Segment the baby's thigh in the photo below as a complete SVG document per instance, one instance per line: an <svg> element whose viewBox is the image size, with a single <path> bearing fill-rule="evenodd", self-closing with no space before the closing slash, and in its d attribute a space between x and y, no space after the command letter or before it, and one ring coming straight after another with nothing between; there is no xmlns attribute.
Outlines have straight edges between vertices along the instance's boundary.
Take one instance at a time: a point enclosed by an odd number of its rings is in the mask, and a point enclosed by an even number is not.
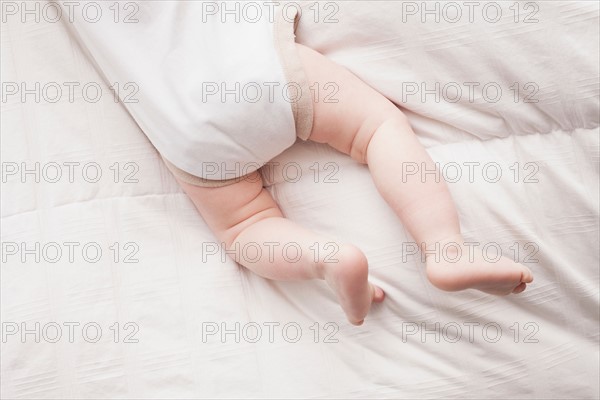
<svg viewBox="0 0 600 400"><path fill-rule="evenodd" d="M240 181L226 186L218 187L204 187L191 184L178 179L179 184L190 198L215 236L228 247L243 230L250 225L262 219L272 217L282 217L282 213L270 194L263 186L261 174L257 171L243 177Z"/></svg>
<svg viewBox="0 0 600 400"><path fill-rule="evenodd" d="M312 92L313 108L313 127L309 139L321 143L327 143L344 153L351 154L352 146L362 141L368 141L368 136L387 119L402 114L397 107L381 94L369 86L345 68L339 65L317 52L305 46L297 44L297 49Z"/></svg>

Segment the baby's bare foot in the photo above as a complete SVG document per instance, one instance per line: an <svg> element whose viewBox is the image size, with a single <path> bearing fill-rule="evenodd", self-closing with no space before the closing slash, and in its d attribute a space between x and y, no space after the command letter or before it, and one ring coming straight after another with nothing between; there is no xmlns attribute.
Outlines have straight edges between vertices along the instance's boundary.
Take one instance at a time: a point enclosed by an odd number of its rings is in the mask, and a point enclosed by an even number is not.
<svg viewBox="0 0 600 400"><path fill-rule="evenodd" d="M368 263L366 257L358 248L348 245L342 245L335 257L338 261L324 264L324 276L326 281L336 294L337 298L349 321L355 325L361 325L371 306L372 302L383 302L385 295L382 289L368 282Z"/></svg>
<svg viewBox="0 0 600 400"><path fill-rule="evenodd" d="M524 291L528 283L533 281L533 274L528 268L503 256L499 260L491 259L485 255L480 247L466 246L462 237L442 241L435 252L431 252L426 259L427 274L430 281L438 288L449 291L455 291L472 288L496 295L507 295L511 293L520 293Z"/></svg>

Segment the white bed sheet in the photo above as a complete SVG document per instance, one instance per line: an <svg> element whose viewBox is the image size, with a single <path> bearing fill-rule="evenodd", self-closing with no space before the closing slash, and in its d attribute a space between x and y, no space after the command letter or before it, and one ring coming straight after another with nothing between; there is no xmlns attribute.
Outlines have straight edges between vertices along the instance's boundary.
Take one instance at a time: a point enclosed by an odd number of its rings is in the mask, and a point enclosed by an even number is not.
<svg viewBox="0 0 600 400"><path fill-rule="evenodd" d="M209 252L215 239L157 156L156 152L60 23L10 20L2 24L2 81L19 83L92 82L102 85L103 97L94 104L77 93L73 103L64 95L56 104L11 96L2 102L2 160L6 181L2 186L2 234L1 305L3 329L1 398L195 398L233 397L388 398L598 398L599 227L598 4L594 2L537 2L539 24L513 24L510 13L499 23L399 23L400 3L338 3L336 24L315 23L302 16L297 39L343 64L406 109L418 135L439 164L479 162L481 166L495 162L502 167L503 179L489 184L477 168L473 184L464 178L450 185L467 239L500 245L507 256L519 249L520 262L537 247L536 262L525 262L535 273L535 281L522 295L496 298L473 291L446 294L428 284L420 260L407 252L403 243L411 240L375 190L366 168L324 146L300 142L274 160L294 171L302 167L299 181L283 180L276 170L268 186L288 217L318 231L358 244L370 259L371 279L387 292L386 302L374 306L363 327L350 327L327 287L319 282L286 283L266 281ZM537 83L539 103L516 103L506 96L498 103L462 98L458 103L421 101L415 95L404 100L402 82L498 82L509 94L512 81ZM50 252L37 263L30 254L23 263L11 245L23 243L31 249L37 241L51 252L52 243L79 242L72 264L65 255L54 264ZM8 174L13 166L30 168L38 161L51 180L53 163L78 162L72 183L64 176L56 183ZM80 249L90 242L104 251L98 263L85 262ZM103 175L97 184L82 178L85 163L97 163ZM39 321L41 338L8 334L14 327L34 329ZM94 328L83 338L81 327L90 322L103 328L98 342L92 343ZM237 329L241 337L208 335L213 327ZM62 327L63 338L52 344L54 323ZM537 183L526 183L524 175L536 168ZM68 341L68 322L76 322L73 344ZM125 336L137 327L137 343L126 343ZM515 184L511 167L518 162L521 174ZM136 263L124 263L124 257L134 248ZM251 344L257 323L263 335ZM118 321L120 334L115 344L114 323ZM115 263L112 243L121 249ZM273 341L269 340L269 323L274 329ZM514 3L499 2L505 11ZM293 344L297 326L303 331ZM123 182L129 173L136 183ZM456 341L456 326L463 332Z"/></svg>

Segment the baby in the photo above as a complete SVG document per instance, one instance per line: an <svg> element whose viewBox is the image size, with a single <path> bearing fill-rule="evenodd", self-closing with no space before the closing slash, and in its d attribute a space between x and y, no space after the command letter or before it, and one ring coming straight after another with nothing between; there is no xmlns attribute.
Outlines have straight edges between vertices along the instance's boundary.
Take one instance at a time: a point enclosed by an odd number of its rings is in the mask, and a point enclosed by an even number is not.
<svg viewBox="0 0 600 400"><path fill-rule="evenodd" d="M238 251L229 251L238 263L264 278L276 280L323 280L331 287L349 321L356 325L362 324L373 302L382 302L386 294L368 281L368 262L363 252L353 244L339 243L337 253L331 258L328 251L314 251L315 243L322 246L336 241L304 228L285 217L263 184L258 168L294 142L296 137L326 144L368 166L378 190L425 254L427 275L432 284L443 290L456 291L471 288L498 295L522 292L534 277L529 269L504 257L495 262L488 262L479 251L467 247L460 231L458 216L446 184L433 178L423 181L419 174L401 176L403 162L432 171L436 166L416 137L403 113L387 99L347 70L312 49L294 42L293 22L297 22L297 14L287 14L287 21L259 23L239 21L230 24L222 23L227 16L211 20L218 10L213 2L144 2L139 4L139 27L100 23L75 26L79 36L107 78L136 77L144 102L124 104L157 149L218 240L229 250L239 249L249 245L262 247L259 254L270 255L248 260ZM207 78L263 83L271 77L281 81L284 74L288 82L305 89L300 100L284 104L264 100L240 105L240 101L210 102L198 88L214 88ZM203 175L199 165L209 162L257 164L247 174L233 177ZM291 260L280 252L270 252L273 243L300 245L300 260ZM336 89L333 102L307 96L308 88L323 88L332 83ZM295 121L295 127L285 120L291 111ZM259 117L262 123L247 123Z"/></svg>
<svg viewBox="0 0 600 400"><path fill-rule="evenodd" d="M481 251L469 251L461 234L457 213L445 182L423 181L417 174L402 178L400 173L403 162L412 162L431 170L435 169L434 163L416 137L403 113L392 103L347 70L307 47L297 43L296 47L310 86L334 82L339 90L336 94L337 102L313 102L314 119L308 140L326 144L368 166L378 190L426 255L427 275L432 284L443 290L454 291L472 288L499 295L522 292L533 279L530 269L505 257L494 263L486 261L481 255ZM324 260L327 253L311 251L314 242L323 244L335 241L313 232L285 218L275 201L264 187L259 172L253 173L226 186L214 187L199 186L178 180L216 236L228 249L241 248L248 243L263 245L262 254L269 254L268 243L298 243L302 250L302 260L292 262L281 254L250 261L239 255L234 257L238 263L263 277L275 280L299 280L322 279L332 288L350 323L361 325L373 302L383 302L385 295L382 289L368 282L368 262L363 252L354 245L341 243L334 260ZM450 243L445 254L440 257L440 249Z"/></svg>

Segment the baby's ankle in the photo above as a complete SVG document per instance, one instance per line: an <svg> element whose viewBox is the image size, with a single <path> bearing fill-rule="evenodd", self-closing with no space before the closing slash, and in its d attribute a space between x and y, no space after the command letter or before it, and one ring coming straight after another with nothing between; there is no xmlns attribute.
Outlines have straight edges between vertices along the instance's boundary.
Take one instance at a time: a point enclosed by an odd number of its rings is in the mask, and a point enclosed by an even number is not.
<svg viewBox="0 0 600 400"><path fill-rule="evenodd" d="M445 236L435 241L423 242L418 245L426 261L435 256L444 253L444 254L457 255L461 253L461 249L465 246L465 241L461 234L453 234L449 236Z"/></svg>

